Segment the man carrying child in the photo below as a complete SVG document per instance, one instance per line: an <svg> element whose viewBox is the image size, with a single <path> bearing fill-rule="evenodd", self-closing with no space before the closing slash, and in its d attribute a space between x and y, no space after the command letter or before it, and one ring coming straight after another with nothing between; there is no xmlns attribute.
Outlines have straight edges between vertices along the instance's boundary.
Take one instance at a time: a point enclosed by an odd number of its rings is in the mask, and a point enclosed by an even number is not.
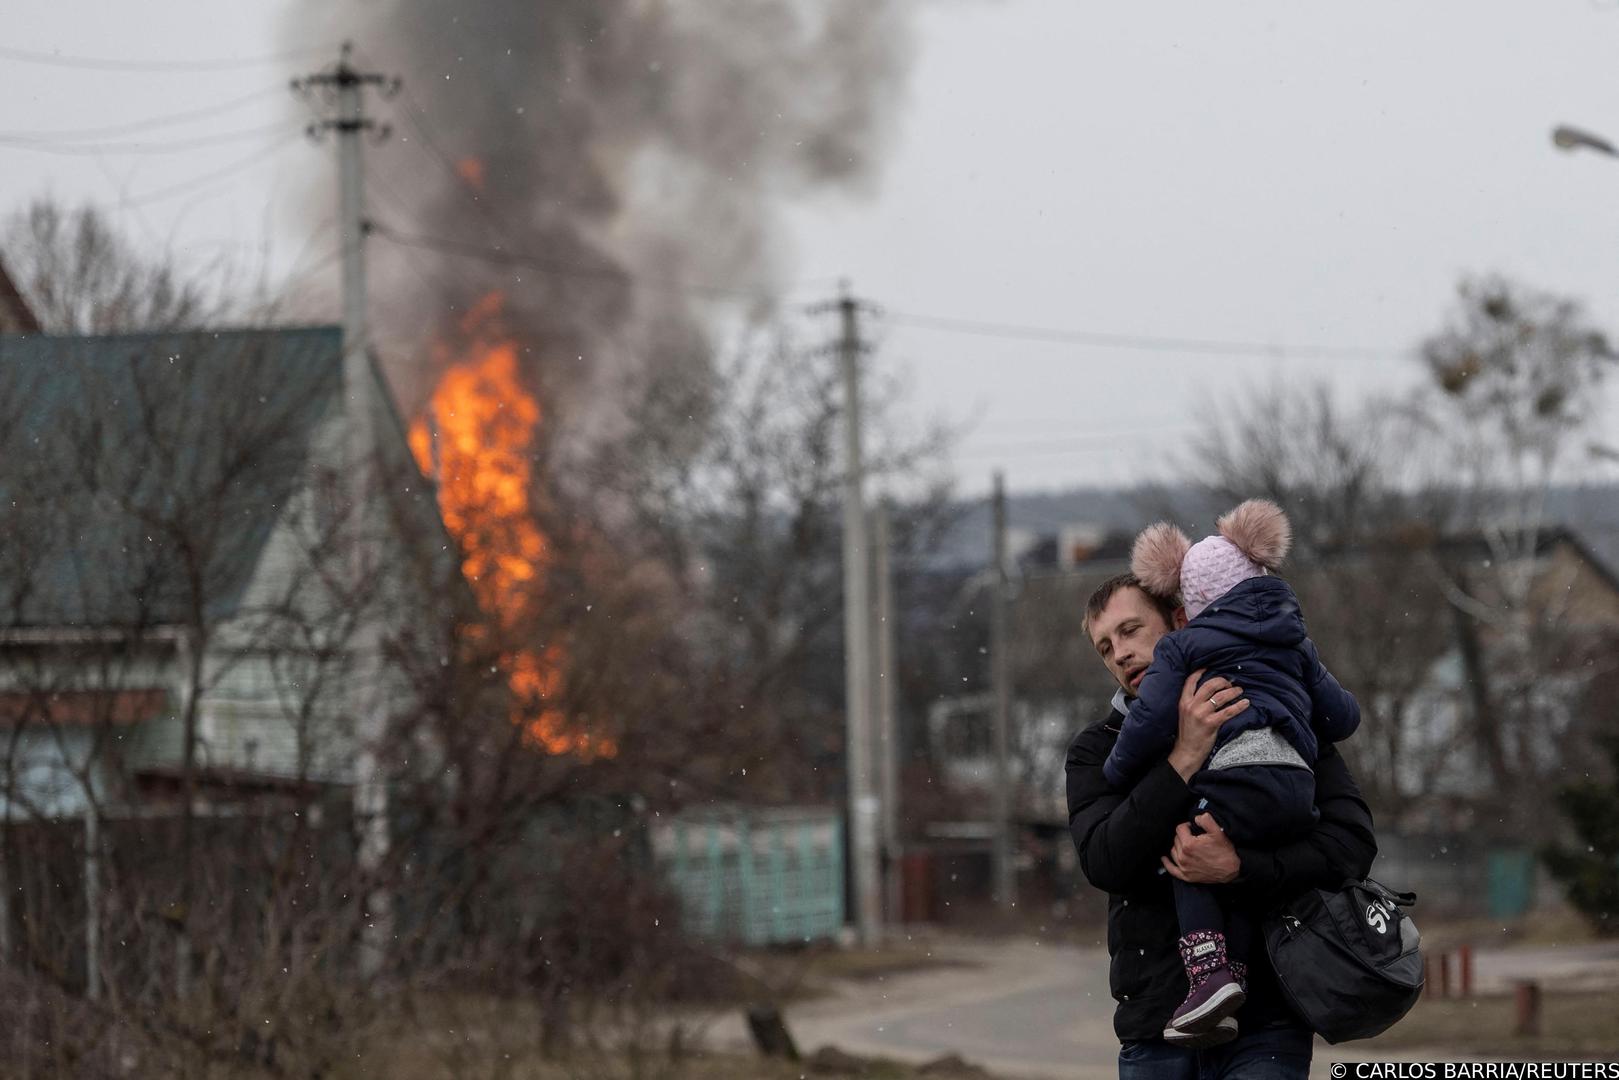
<svg viewBox="0 0 1619 1080"><path fill-rule="evenodd" d="M1087 603L1085 630L1118 686L1109 715L1077 734L1068 751L1066 771L1070 827L1083 872L1091 884L1109 893L1108 940L1121 1080L1213 1080L1220 1077L1262 1080L1303 1080L1308 1075L1312 1037L1283 1002L1262 946L1250 950L1243 1006L1194 1042L1174 1041L1172 1023L1188 998L1188 966L1181 955L1182 921L1176 911L1176 883L1211 887L1229 912L1256 918L1285 897L1310 887L1331 888L1368 872L1376 850L1370 813L1342 758L1325 738L1310 760L1317 820L1308 830L1273 847L1234 845L1212 816L1204 814L1188 825L1199 774L1209 762L1224 724L1248 710L1251 703L1231 679L1197 670L1187 675L1172 706L1173 733L1165 754L1130 771L1128 786L1111 785L1105 768L1162 637L1187 626L1186 612L1175 599L1151 593L1133 573L1104 581Z"/></svg>

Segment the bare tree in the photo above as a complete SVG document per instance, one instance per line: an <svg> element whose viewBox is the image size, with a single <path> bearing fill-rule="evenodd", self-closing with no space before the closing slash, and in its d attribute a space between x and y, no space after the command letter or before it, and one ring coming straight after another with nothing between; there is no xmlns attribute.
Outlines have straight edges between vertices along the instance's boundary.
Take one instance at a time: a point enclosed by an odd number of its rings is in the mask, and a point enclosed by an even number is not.
<svg viewBox="0 0 1619 1080"><path fill-rule="evenodd" d="M1559 616L1569 598L1545 587L1546 500L1553 483L1570 476L1586 448L1584 434L1595 409L1596 389L1615 357L1611 346L1575 303L1493 277L1464 282L1448 326L1423 344L1422 356L1435 388L1419 407L1452 452L1449 465L1464 478L1465 511L1478 539L1473 551L1452 550L1437 577L1453 612L1468 693L1470 733L1492 781L1529 827L1536 819L1533 796L1560 757L1545 750L1573 713L1574 690L1549 677L1573 646Z"/></svg>
<svg viewBox="0 0 1619 1080"><path fill-rule="evenodd" d="M195 272L184 268L165 251L144 251L110 222L104 212L89 204L70 209L49 198L36 200L12 215L0 238L0 244L20 291L47 334L89 334L194 328L217 323L234 312L230 289L234 274L222 259Z"/></svg>
<svg viewBox="0 0 1619 1080"><path fill-rule="evenodd" d="M732 729L747 732L748 759L731 763L759 790L799 797L827 798L842 744L843 693L839 425L844 421L836 367L828 359L779 336L751 346L706 381L653 374L642 387L631 417L631 435L600 462L627 541L663 570L685 639L700 646L698 662ZM951 435L943 428L908 434L894 422L891 409L899 388L878 385L868 397L867 427L876 446L866 466L877 485L907 496L896 512L900 596L911 590L915 563L907 559L948 516L941 454Z"/></svg>
<svg viewBox="0 0 1619 1080"><path fill-rule="evenodd" d="M488 533L447 534L425 481L396 438L379 451L372 513L355 513L324 367L293 378L275 358L197 342L258 337L175 334L134 340L96 369L65 377L76 339L11 341L40 362L6 364L0 436L17 450L0 463L0 481L15 504L0 533L0 706L4 707L5 872L18 887L8 957L24 990L52 1003L26 1036L35 1048L66 1039L77 1062L131 1055L150 1071L199 1077L217 1065L310 1075L353 1053L385 1017L441 1005L444 995L492 995L530 1012L541 1049L613 1059L670 1034L659 1014L695 957L645 848L645 821L686 802L762 798L774 777L792 777L794 795L825 790L816 768L836 751L842 680L837 658L838 478L830 447L839 404L827 370L785 351L709 386L649 387L624 439L601 453L585 483L550 465L554 446L534 445L522 520L487 518ZM362 616L388 626L372 676L397 682L386 750L393 843L381 868L359 867L343 767L356 739L343 688L359 669L351 648ZM378 981L361 988L355 970L365 896L380 886L395 896L397 936ZM931 448L908 441L875 455L883 476L924 476ZM527 559L492 604L468 570L516 553ZM356 560L362 526L390 534L387 559ZM46 757L59 775L60 803L40 777ZM681 412L687 390L704 406Z"/></svg>
<svg viewBox="0 0 1619 1080"><path fill-rule="evenodd" d="M6 927L23 930L8 952L66 991L81 990L112 1028L149 1043L156 1070L180 1076L209 1061L326 1062L373 1013L345 982L364 916L356 900L371 888L353 858L345 773L356 739L342 686L353 671L354 630L362 618L404 622L388 603L431 609L354 559L359 521L331 449L341 444L330 424L341 382L335 331L138 336L113 344L65 338L24 339L6 345L7 399L22 420L5 435L30 449L0 464L0 477L23 523L38 530L7 536L0 664L8 871L19 884L23 910L6 912ZM401 769L425 764L407 748L399 754ZM403 866L384 868L398 889ZM400 487L378 484L379 499Z"/></svg>
<svg viewBox="0 0 1619 1080"><path fill-rule="evenodd" d="M1223 420L1196 440L1187 468L1200 478L1213 504L1223 509L1251 497L1267 497L1285 508L1293 525L1296 546L1284 572L1299 593L1308 623L1328 665L1362 702L1363 726L1345 747L1370 798L1381 810L1397 815L1422 794L1421 779L1449 749L1426 738L1433 725L1430 685L1434 664L1451 646L1451 625L1432 577L1431 554L1450 521L1452 499L1447 491L1430 483L1415 417L1398 401L1375 401L1355 410L1346 409L1327 387L1273 385L1245 393L1218 412Z"/></svg>
<svg viewBox="0 0 1619 1080"><path fill-rule="evenodd" d="M1547 576L1569 573L1546 562L1546 495L1579 459L1596 385L1611 359L1609 346L1573 303L1492 279L1463 283L1457 310L1444 330L1424 343L1420 356L1433 385L1405 399L1381 400L1350 414L1325 390L1275 387L1246 395L1221 414L1227 419L1198 442L1192 464L1220 504L1262 494L1282 504L1294 522L1297 545L1289 570L1327 661L1360 698L1366 723L1347 747L1377 804L1397 814L1434 790L1464 751L1474 754L1514 829L1528 826L1535 788L1562 759L1541 734L1571 716L1575 680L1569 658L1585 654L1563 625L1568 592ZM1445 656L1457 656L1463 672L1459 702L1436 665Z"/></svg>

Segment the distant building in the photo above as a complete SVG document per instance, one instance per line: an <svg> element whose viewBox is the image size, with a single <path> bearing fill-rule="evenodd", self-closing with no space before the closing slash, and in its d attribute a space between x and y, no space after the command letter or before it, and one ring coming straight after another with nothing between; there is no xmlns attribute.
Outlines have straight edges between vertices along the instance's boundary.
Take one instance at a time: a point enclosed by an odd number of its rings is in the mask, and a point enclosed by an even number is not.
<svg viewBox="0 0 1619 1080"><path fill-rule="evenodd" d="M1437 549L1469 596L1485 609L1504 609L1509 601L1498 593L1499 574L1516 570L1526 576L1525 615L1541 642L1539 663L1528 690L1536 730L1503 733L1512 747L1521 747L1528 763L1549 772L1557 768L1563 740L1578 730L1585 689L1619 637L1619 577L1581 536L1564 526L1546 526L1504 560L1500 549L1478 534L1447 539ZM1451 632L1420 690L1412 695L1406 710L1424 721L1413 729L1420 740L1398 768L1403 787L1423 794L1404 810L1405 825L1438 829L1467 829L1500 816L1480 809L1500 796L1480 740L1469 736L1472 717L1481 704L1476 687L1506 678L1514 659L1499 627L1458 611L1451 621Z"/></svg>
<svg viewBox="0 0 1619 1080"><path fill-rule="evenodd" d="M1013 693L1011 747L1016 794L1013 802L1020 819L1049 826L1067 822L1062 764L1068 743L1079 728L1104 715L1114 686L1082 631L1083 610L1091 593L1105 578L1127 570L1133 534L1088 524L1074 524L1028 540L1015 561L1011 610ZM991 695L980 690L938 700L928 711L928 743L944 776L958 790L987 798L994 772ZM988 587L988 578L975 578L968 586L975 594Z"/></svg>

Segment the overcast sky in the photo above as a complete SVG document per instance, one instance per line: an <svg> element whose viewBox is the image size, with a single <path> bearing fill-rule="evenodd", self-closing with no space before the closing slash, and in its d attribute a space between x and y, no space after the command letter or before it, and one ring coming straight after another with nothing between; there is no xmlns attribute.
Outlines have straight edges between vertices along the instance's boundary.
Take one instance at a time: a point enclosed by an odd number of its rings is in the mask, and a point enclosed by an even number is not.
<svg viewBox="0 0 1619 1080"><path fill-rule="evenodd" d="M964 491L982 491L998 465L1016 490L1128 481L1163 472L1164 452L1244 386L1272 378L1332 380L1351 396L1408 384L1417 374L1410 347L1440 323L1460 274L1493 271L1583 299L1606 328L1619 328L1619 160L1555 152L1547 135L1556 122L1574 122L1619 138L1619 9L1593 0L1376 0L1334 7L1263 0L1101 4L1056 0L955 0L918 5L915 66L887 166L868 194L818 197L789 209L793 280L850 277L857 292L892 313L872 325L884 344L874 361L909 378L916 411L975 421L957 456ZM0 209L44 191L125 204L121 213L137 235L194 256L270 245L269 264L281 272L305 259L319 226L291 198L301 176L322 167L331 150L262 130L285 121L288 60L207 72L44 67L0 55L0 137L93 128L218 107L211 115L142 138L226 137L158 154L53 155L0 139ZM275 0L110 2L0 0L7 48L155 62L271 57L287 47ZM923 328L916 316L1151 338L1215 339L1362 352L1239 357L1034 341Z"/></svg>

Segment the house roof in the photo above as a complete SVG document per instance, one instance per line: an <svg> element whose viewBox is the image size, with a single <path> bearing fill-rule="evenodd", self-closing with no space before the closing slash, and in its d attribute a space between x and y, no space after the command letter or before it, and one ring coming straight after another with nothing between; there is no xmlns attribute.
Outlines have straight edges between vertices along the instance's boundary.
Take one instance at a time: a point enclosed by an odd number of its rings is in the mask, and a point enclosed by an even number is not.
<svg viewBox="0 0 1619 1080"><path fill-rule="evenodd" d="M1561 523L1549 523L1533 532L1533 555L1538 558L1547 555L1560 545L1567 545L1595 570L1611 588L1619 593L1619 578L1612 567L1579 532ZM1466 561L1484 562L1496 557L1496 551L1481 531L1470 532L1445 537L1439 544L1443 552ZM1522 539L1511 545L1512 549L1520 551L1528 545Z"/></svg>
<svg viewBox="0 0 1619 1080"><path fill-rule="evenodd" d="M235 612L286 500L301 481L320 420L341 403L343 338L336 327L69 337L0 335L0 508L0 623L16 627L145 626L184 623L193 599L199 599L208 618Z"/></svg>

